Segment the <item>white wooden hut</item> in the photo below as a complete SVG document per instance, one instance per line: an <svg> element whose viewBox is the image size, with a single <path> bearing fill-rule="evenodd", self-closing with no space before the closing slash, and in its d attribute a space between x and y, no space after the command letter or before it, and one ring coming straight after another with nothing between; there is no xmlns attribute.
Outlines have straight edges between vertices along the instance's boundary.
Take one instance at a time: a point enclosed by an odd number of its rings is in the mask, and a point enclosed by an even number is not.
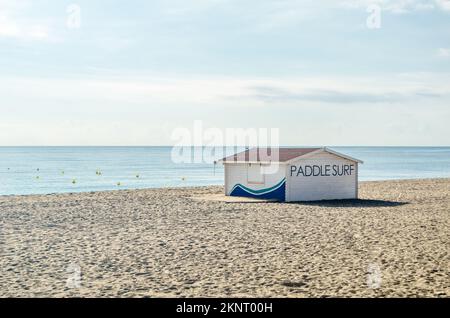
<svg viewBox="0 0 450 318"><path fill-rule="evenodd" d="M308 201L342 199L354 199L358 197L358 164L362 164L362 161L324 147L322 148L254 148L222 159L225 169L225 194L229 196L241 196L265 199L275 199L281 201Z"/></svg>

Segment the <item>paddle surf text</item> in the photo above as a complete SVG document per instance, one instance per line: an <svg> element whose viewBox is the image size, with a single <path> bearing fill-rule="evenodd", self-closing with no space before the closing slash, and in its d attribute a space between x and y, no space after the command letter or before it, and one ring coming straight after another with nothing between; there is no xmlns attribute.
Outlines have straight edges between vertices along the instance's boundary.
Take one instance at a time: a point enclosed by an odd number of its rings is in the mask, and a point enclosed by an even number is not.
<svg viewBox="0 0 450 318"><path fill-rule="evenodd" d="M318 176L327 177L331 177L353 175L355 168L355 164L346 164L338 165L300 165L299 166L293 165L290 168L290 176L316 177Z"/></svg>

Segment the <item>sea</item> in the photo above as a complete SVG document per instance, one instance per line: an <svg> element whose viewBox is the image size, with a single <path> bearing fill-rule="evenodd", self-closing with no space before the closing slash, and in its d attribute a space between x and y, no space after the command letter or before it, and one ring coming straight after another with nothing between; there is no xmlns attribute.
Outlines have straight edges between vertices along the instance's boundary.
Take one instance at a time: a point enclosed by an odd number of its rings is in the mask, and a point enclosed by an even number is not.
<svg viewBox="0 0 450 318"><path fill-rule="evenodd" d="M180 153L174 152L173 147L150 147L0 147L0 195L19 195L103 191L107 190L222 185L224 181L223 166L213 161L243 149L230 147L222 148L217 152L202 148L192 149L192 153L183 153L184 159L180 161ZM329 147L333 149L364 161L359 170L359 179L363 181L428 178L450 178L450 147ZM203 157L204 151L209 155Z"/></svg>

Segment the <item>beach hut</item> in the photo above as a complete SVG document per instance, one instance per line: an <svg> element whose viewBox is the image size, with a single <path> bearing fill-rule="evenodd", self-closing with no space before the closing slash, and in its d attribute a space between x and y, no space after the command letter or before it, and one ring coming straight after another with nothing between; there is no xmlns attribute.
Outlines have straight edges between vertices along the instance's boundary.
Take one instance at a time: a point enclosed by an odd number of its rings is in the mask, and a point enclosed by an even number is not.
<svg viewBox="0 0 450 318"><path fill-rule="evenodd" d="M230 196L239 196L266 199L275 199L281 201L308 201L342 199L354 199L358 197L358 164L362 164L362 161L324 147L322 148L253 148L219 160L224 164L225 176L225 195Z"/></svg>

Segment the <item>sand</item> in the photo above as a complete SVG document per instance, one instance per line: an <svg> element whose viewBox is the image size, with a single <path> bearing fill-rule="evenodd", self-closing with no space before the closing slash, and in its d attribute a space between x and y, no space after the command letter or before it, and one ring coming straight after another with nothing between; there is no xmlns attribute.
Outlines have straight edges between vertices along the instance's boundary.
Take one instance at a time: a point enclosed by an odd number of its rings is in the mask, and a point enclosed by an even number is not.
<svg viewBox="0 0 450 318"><path fill-rule="evenodd" d="M0 197L0 297L7 297L216 297L450 297L450 179L429 179L425 180L369 182L360 183L360 200L302 203L247 202L240 203L206 199L218 196L222 191L221 187L170 189L129 190L92 193Z"/></svg>

